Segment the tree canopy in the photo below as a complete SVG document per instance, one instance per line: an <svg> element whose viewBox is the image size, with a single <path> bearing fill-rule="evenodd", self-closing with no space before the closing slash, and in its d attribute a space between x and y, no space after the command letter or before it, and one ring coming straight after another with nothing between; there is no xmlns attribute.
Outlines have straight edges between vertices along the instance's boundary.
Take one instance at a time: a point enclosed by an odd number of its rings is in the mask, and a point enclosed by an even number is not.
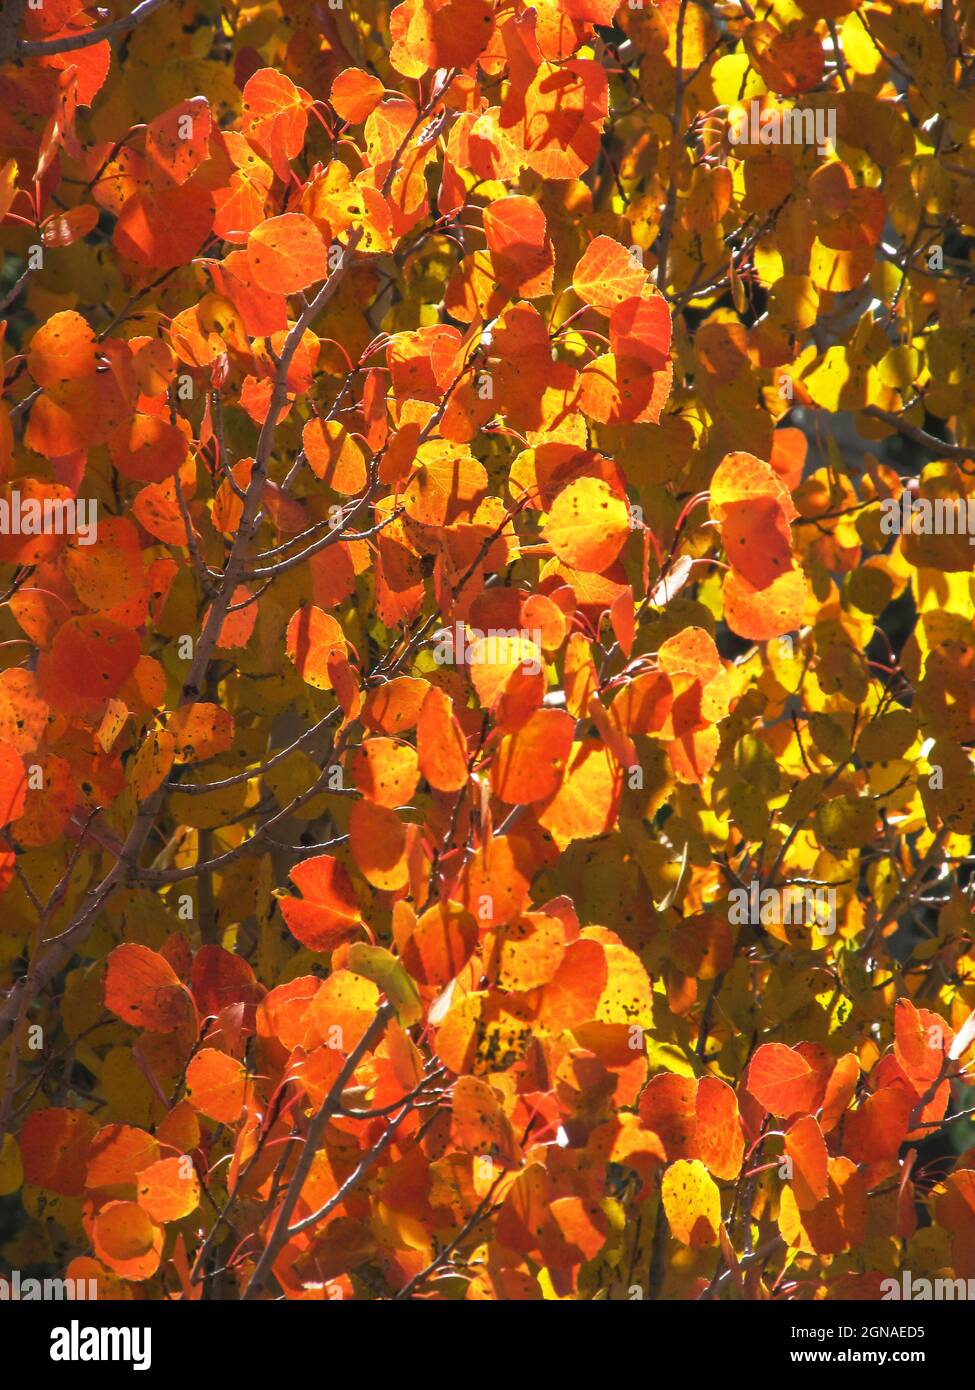
<svg viewBox="0 0 975 1390"><path fill-rule="evenodd" d="M13 1268L96 1280L102 1297L499 1300L876 1298L892 1276L975 1278L975 1150L967 1117L975 1012L972 892L975 718L975 19L969 6L926 0L317 0L5 0L0 38L0 1261Z"/></svg>

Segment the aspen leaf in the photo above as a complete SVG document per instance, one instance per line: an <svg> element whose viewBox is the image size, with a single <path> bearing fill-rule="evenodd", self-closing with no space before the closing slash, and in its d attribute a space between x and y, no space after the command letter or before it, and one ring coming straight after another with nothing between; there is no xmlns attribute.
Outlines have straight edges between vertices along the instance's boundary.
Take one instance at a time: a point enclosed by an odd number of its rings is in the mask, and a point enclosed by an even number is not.
<svg viewBox="0 0 975 1390"><path fill-rule="evenodd" d="M66 712L80 712L117 694L137 664L140 654L140 641L134 632L100 615L85 615L70 618L59 628L51 646L44 654L38 668L40 687L52 704Z"/></svg>
<svg viewBox="0 0 975 1390"><path fill-rule="evenodd" d="M114 1272L128 1279L143 1280L152 1276L159 1267L164 1236L162 1229L156 1225L147 1211L133 1201L113 1201L101 1208L94 1221L92 1244L97 1256Z"/></svg>
<svg viewBox="0 0 975 1390"><path fill-rule="evenodd" d="M203 761L225 752L233 745L234 723L230 712L211 702L198 702L183 706L172 714L168 722L166 733L172 741L173 755L177 763Z"/></svg>
<svg viewBox="0 0 975 1390"><path fill-rule="evenodd" d="M492 782L496 793L503 802L523 804L544 800L553 795L561 783L573 744L574 724L570 716L563 711L542 709L535 712L515 733L506 735L501 741L492 769Z"/></svg>
<svg viewBox="0 0 975 1390"><path fill-rule="evenodd" d="M254 139L270 156L279 177L287 181L289 174L288 161L295 158L302 149L308 123L307 108L311 103L310 95L295 84L287 74L271 68L262 68L250 76L243 88L242 110L244 133Z"/></svg>
<svg viewBox="0 0 975 1390"><path fill-rule="evenodd" d="M311 220L302 214L288 213L266 220L249 233L247 248L249 269L257 285L269 292L296 293L325 278L328 272L327 252L319 230Z"/></svg>
<svg viewBox="0 0 975 1390"><path fill-rule="evenodd" d="M329 99L334 109L341 118L351 124L358 124L364 121L382 98L384 85L377 77L355 68L348 68L337 75L333 82Z"/></svg>
<svg viewBox="0 0 975 1390"><path fill-rule="evenodd" d="M25 1181L45 1190L71 1197L80 1196L85 1187L88 1155L92 1140L98 1128L96 1121L81 1109L47 1108L31 1112L25 1119L20 1137L20 1154Z"/></svg>
<svg viewBox="0 0 975 1390"><path fill-rule="evenodd" d="M787 1130L784 1141L785 1152L792 1161L792 1189L798 1207L802 1210L810 1209L826 1196L828 1185L828 1155L820 1128L814 1116L806 1115L794 1122Z"/></svg>
<svg viewBox="0 0 975 1390"><path fill-rule="evenodd" d="M621 550L629 531L629 514L625 504L599 479L585 478L569 485L556 497L543 533L560 560L580 570L603 571L611 565Z"/></svg>
<svg viewBox="0 0 975 1390"><path fill-rule="evenodd" d="M454 714L451 702L446 693L432 686L424 695L417 720L417 744L419 769L428 782L439 791L448 792L460 790L468 780L468 757L466 740Z"/></svg>
<svg viewBox="0 0 975 1390"><path fill-rule="evenodd" d="M801 626L808 592L806 580L802 572L793 568L782 573L764 588L758 589L745 578L732 570L725 577L723 592L725 618L730 628L740 636L756 640L765 640L794 631Z"/></svg>
<svg viewBox="0 0 975 1390"><path fill-rule="evenodd" d="M289 622L285 636L287 654L303 680L318 689L331 690L333 685L328 661L332 654L345 655L346 643L342 630L336 620L315 605L299 608Z"/></svg>
<svg viewBox="0 0 975 1390"><path fill-rule="evenodd" d="M496 1094L487 1082L472 1076L458 1077L453 1089L451 1127L451 1139L460 1148L471 1153L490 1156L505 1164L514 1164L518 1159L519 1151L510 1122Z"/></svg>
<svg viewBox="0 0 975 1390"><path fill-rule="evenodd" d="M762 1106L776 1116L788 1117L812 1108L820 1086L819 1077L804 1057L794 1049L779 1043L769 1043L758 1048L752 1058L748 1071L748 1090Z"/></svg>
<svg viewBox="0 0 975 1390"><path fill-rule="evenodd" d="M5 825L20 818L24 813L27 794L26 770L22 760L15 748L5 741L0 741L0 825Z"/></svg>
<svg viewBox="0 0 975 1390"><path fill-rule="evenodd" d="M397 891L405 886L409 877L409 867L407 859L407 829L395 811L364 799L355 803L350 818L350 844L354 860L361 873L372 886L383 891Z"/></svg>
<svg viewBox="0 0 975 1390"><path fill-rule="evenodd" d="M528 913L496 929L492 948L487 963L487 972L490 979L505 989L522 992L548 984L554 977L563 958L565 949L564 928L558 920L538 913Z"/></svg>
<svg viewBox="0 0 975 1390"><path fill-rule="evenodd" d="M115 948L108 957L104 991L106 1008L128 1023L160 1033L168 1033L180 1028L195 1015L192 998L165 958L157 952L136 943L125 943Z"/></svg>
<svg viewBox="0 0 975 1390"><path fill-rule="evenodd" d="M262 987L257 983L252 967L242 957L215 944L204 944L194 955L190 977L190 987L201 1016L217 1015L227 1006L240 1003L255 1003L261 997Z"/></svg>
<svg viewBox="0 0 975 1390"><path fill-rule="evenodd" d="M246 1071L236 1059L221 1051L211 1048L202 1048L191 1060L186 1072L186 1097L192 1107L209 1118L224 1124L233 1124L238 1120L247 1100L249 1085Z"/></svg>
<svg viewBox="0 0 975 1390"><path fill-rule="evenodd" d="M719 1190L703 1164L698 1160L679 1159L668 1168L663 1177L661 1195L671 1232L677 1240L693 1249L699 1249L718 1244L718 1232L721 1221L721 1206Z"/></svg>
<svg viewBox="0 0 975 1390"><path fill-rule="evenodd" d="M347 961L350 970L369 979L381 989L395 1010L400 1023L405 1028L420 1021L425 1014L416 986L403 964L386 949L357 942L349 950Z"/></svg>
<svg viewBox="0 0 975 1390"><path fill-rule="evenodd" d="M210 194L202 187L189 182L183 186L161 187L138 192L124 203L114 228L113 242L119 254L143 266L152 267L156 272L182 265L200 253L212 229L214 209Z"/></svg>
<svg viewBox="0 0 975 1390"><path fill-rule="evenodd" d="M145 1131L128 1125L106 1125L95 1135L89 1147L87 1159L86 1186L91 1188L112 1187L134 1183L138 1174L159 1158L159 1146L157 1140Z"/></svg>
<svg viewBox="0 0 975 1390"><path fill-rule="evenodd" d="M641 1123L658 1137L668 1161L694 1158L697 1154L697 1082L694 1078L665 1073L659 1073L652 1077L640 1096L639 1111Z"/></svg>
<svg viewBox="0 0 975 1390"><path fill-rule="evenodd" d="M186 1157L166 1157L148 1166L139 1173L137 1181L137 1200L139 1205L146 1210L153 1221L160 1224L181 1219L189 1215L198 1207L200 1199L200 1184L195 1172L186 1173Z"/></svg>
<svg viewBox="0 0 975 1390"><path fill-rule="evenodd" d="M209 105L205 97L197 96L183 101L149 122L146 133L145 146L150 178L155 186L164 187L171 183L183 185L208 154L211 120Z"/></svg>
<svg viewBox="0 0 975 1390"><path fill-rule="evenodd" d="M394 807L408 802L416 788L420 774L416 752L410 745L382 737L365 740L353 759L352 768L357 787L370 800L381 806Z"/></svg>
<svg viewBox="0 0 975 1390"><path fill-rule="evenodd" d="M609 315L619 305L640 296L646 283L646 274L642 267L625 248L608 236L597 236L588 246L573 271L573 287L579 298L604 314Z"/></svg>
<svg viewBox="0 0 975 1390"><path fill-rule="evenodd" d="M718 1078L704 1075L698 1083L695 1105L696 1121L696 1154L715 1178L732 1181L740 1174L744 1153L744 1137L739 1116L738 1101L732 1088Z"/></svg>
<svg viewBox="0 0 975 1390"><path fill-rule="evenodd" d="M61 382L91 376L97 370L97 351L94 332L82 315L72 310L53 314L32 337L27 355L27 367L38 385L50 387Z"/></svg>
<svg viewBox="0 0 975 1390"><path fill-rule="evenodd" d="M514 294L527 298L549 293L552 287L553 249L547 237L545 215L539 204L529 197L513 196L493 202L484 210L484 225L488 246L498 281Z"/></svg>
<svg viewBox="0 0 975 1390"><path fill-rule="evenodd" d="M612 354L616 357L641 361L653 372L661 372L669 361L671 338L671 320L669 307L665 298L657 291L644 288L639 295L622 301L612 308L609 317L609 337Z"/></svg>
<svg viewBox="0 0 975 1390"><path fill-rule="evenodd" d="M362 447L338 421L310 420L303 430L303 446L311 468L329 487L343 495L351 495L360 491L366 484L366 459Z"/></svg>
<svg viewBox="0 0 975 1390"><path fill-rule="evenodd" d="M348 872L342 863L330 855L319 855L303 861L291 869L289 877L302 894L301 899L283 896L277 901L291 934L311 950L327 951L356 934L361 923L361 916Z"/></svg>
<svg viewBox="0 0 975 1390"><path fill-rule="evenodd" d="M475 950L478 938L477 923L472 915L458 903L447 902L433 905L422 914L405 941L400 947L400 953L405 967L411 976L422 985L445 986L458 975Z"/></svg>

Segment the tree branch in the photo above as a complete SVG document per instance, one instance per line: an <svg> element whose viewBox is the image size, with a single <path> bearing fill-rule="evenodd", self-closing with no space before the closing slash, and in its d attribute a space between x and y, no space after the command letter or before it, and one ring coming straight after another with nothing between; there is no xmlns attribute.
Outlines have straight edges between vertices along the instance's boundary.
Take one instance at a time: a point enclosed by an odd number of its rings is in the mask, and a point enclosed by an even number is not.
<svg viewBox="0 0 975 1390"><path fill-rule="evenodd" d="M85 49L128 33L166 4L168 0L142 0L130 14L86 32L44 40L33 41L19 40L16 46L16 52L19 57L45 57Z"/></svg>

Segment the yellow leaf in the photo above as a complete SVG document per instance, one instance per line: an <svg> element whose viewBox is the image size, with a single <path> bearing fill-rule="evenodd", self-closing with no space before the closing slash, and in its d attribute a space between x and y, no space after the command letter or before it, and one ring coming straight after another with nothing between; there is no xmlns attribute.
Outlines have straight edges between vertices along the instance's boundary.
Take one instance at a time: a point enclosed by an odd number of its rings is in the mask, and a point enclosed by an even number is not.
<svg viewBox="0 0 975 1390"><path fill-rule="evenodd" d="M721 1219L721 1206L719 1190L702 1162L695 1160L677 1160L667 1171L662 1181L662 1199L672 1234L681 1243L694 1249L717 1245Z"/></svg>

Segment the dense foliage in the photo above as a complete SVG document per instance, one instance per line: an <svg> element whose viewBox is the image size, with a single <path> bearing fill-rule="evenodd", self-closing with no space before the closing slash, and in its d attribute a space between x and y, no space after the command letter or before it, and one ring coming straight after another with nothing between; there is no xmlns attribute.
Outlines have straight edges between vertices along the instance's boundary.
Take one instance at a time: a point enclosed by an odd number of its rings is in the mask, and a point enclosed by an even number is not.
<svg viewBox="0 0 975 1390"><path fill-rule="evenodd" d="M887 1278L975 1277L975 1161L965 1119L975 988L970 862L975 824L975 552L961 522L975 507L975 21L955 0L707 0L141 0L5 0L0 20L0 306L4 377L0 422L0 1248L4 1269L96 1279L103 1298L550 1299L879 1298Z"/></svg>

